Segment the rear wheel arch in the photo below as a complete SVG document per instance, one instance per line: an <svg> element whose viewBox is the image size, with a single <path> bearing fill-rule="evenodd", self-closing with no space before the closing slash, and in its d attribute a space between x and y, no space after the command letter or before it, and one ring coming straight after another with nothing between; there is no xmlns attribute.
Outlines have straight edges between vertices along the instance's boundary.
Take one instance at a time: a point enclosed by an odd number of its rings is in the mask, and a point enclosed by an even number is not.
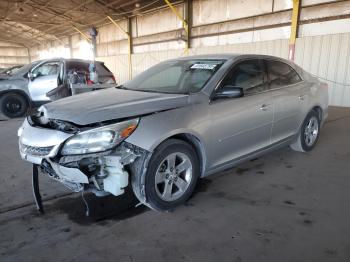
<svg viewBox="0 0 350 262"><path fill-rule="evenodd" d="M309 111L313 111L317 112L318 116L320 121L322 121L323 117L323 109L318 105L316 106L315 106Z"/></svg>
<svg viewBox="0 0 350 262"><path fill-rule="evenodd" d="M296 139L293 143L290 144L290 146L294 151L303 152L307 152L313 149L315 145L317 142L319 136L322 118L322 109L317 107L315 107L310 110L304 119L302 124L298 132ZM314 120L317 121L317 128L315 128L315 130L317 136L315 140L313 141L311 145L308 145L305 141L305 134L308 136L310 135L309 131L304 131L308 128L306 126L308 121L312 121L310 120L313 116L317 120ZM312 130L311 130L313 133L314 131ZM307 132L309 133L309 134L305 133Z"/></svg>

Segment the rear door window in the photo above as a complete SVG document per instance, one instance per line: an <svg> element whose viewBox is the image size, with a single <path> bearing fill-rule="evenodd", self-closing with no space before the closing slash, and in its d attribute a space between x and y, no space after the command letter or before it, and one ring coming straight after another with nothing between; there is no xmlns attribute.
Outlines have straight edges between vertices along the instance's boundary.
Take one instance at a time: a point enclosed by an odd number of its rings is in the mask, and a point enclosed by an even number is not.
<svg viewBox="0 0 350 262"><path fill-rule="evenodd" d="M252 60L247 60L239 63L232 69L224 80L222 86L230 85L232 86L239 87L243 88L244 94L250 94L262 92L268 90L269 87L267 82L267 78L263 62L259 59L250 59Z"/></svg>
<svg viewBox="0 0 350 262"><path fill-rule="evenodd" d="M269 79L271 88L276 88L290 85L295 84L301 81L301 79L294 69L287 64L279 61L273 61L267 60L266 62Z"/></svg>

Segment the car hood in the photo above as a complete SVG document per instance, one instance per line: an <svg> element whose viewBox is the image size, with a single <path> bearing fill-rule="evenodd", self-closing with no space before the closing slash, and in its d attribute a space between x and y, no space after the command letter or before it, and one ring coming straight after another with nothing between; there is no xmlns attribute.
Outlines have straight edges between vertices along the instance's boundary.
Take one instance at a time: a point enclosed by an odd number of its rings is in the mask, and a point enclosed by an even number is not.
<svg viewBox="0 0 350 262"><path fill-rule="evenodd" d="M81 94L58 100L42 106L39 110L43 112L45 117L51 119L55 119L67 121L80 125L85 125L100 122L136 116L181 107L188 105L188 95L178 94L171 94L144 92L138 91L124 90L113 88L108 88L108 89Z"/></svg>

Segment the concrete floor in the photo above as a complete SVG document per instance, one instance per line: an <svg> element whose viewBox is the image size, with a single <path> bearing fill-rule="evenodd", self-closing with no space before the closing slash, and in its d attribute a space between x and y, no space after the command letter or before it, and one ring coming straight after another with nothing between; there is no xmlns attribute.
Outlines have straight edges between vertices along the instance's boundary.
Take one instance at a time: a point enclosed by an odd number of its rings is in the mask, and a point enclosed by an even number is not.
<svg viewBox="0 0 350 262"><path fill-rule="evenodd" d="M88 196L93 210L90 218L84 217L84 206L78 194L71 194L56 182L40 175L42 192L45 200L46 215L38 215L32 201L30 165L20 160L18 154L16 133L21 120L0 121L0 135L1 139L0 156L1 180L0 199L0 261L219 261L318 261L350 261L350 138L350 109L332 108L327 122L324 127L318 144L312 152L305 154L297 153L286 148L201 180L194 195L187 204L170 213L158 213L143 207L134 208L135 199L129 194L118 197L97 198Z"/></svg>

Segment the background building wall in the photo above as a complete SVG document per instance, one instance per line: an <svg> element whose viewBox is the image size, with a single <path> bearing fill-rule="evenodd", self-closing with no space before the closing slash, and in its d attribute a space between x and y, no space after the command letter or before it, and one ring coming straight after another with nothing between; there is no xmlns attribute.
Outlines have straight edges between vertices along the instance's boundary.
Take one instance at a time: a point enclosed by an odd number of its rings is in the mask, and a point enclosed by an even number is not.
<svg viewBox="0 0 350 262"><path fill-rule="evenodd" d="M31 61L30 60L27 48L18 45L0 41L0 68L4 68L9 67L20 64L27 64Z"/></svg>
<svg viewBox="0 0 350 262"><path fill-rule="evenodd" d="M226 52L267 54L287 58L290 33L290 25L292 10L292 0L193 0L193 5L191 32L191 47L188 54L219 53ZM329 80L331 104L336 105L350 106L349 77L349 60L350 46L349 42L350 28L350 1L320 0L303 0L300 16L299 33L296 44L295 62L313 74L323 78ZM132 75L139 73L160 61L185 55L184 50L186 43L180 39L184 33L181 20L176 17L168 7L130 18L133 47L132 62ZM128 46L127 36L119 29L110 23L98 28L99 34L97 38L97 59L105 62L115 75L120 84L129 79ZM91 59L91 54L88 42L79 34L75 34L59 42L46 43L30 51L33 59L59 56ZM181 15L185 15L185 6L179 3L176 7ZM116 21L126 31L128 26L127 20Z"/></svg>

